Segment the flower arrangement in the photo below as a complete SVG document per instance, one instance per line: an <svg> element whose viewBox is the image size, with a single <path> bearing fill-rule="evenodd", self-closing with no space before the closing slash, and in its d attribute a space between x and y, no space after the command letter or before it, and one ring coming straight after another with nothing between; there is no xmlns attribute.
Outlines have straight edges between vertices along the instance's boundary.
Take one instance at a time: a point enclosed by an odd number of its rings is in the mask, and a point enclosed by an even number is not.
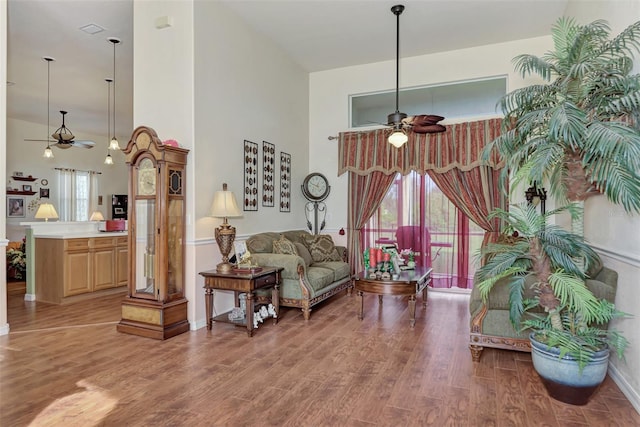
<svg viewBox="0 0 640 427"><path fill-rule="evenodd" d="M6 254L7 266L14 269L14 277L17 279L22 279L26 270L26 240L24 237L19 248L11 248L7 249Z"/></svg>
<svg viewBox="0 0 640 427"><path fill-rule="evenodd" d="M415 252L410 248L408 249L403 249L400 253L402 256L407 258L409 262L414 262L415 260Z"/></svg>

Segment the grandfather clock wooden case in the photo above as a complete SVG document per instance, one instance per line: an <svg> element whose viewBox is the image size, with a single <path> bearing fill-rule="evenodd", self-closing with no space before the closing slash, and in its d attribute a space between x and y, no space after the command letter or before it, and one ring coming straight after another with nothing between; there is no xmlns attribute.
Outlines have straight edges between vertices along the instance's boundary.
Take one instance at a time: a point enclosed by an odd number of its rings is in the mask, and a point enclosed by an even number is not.
<svg viewBox="0 0 640 427"><path fill-rule="evenodd" d="M190 330L187 315L187 301L184 295L185 272L184 268L185 204L185 169L189 150L162 144L155 131L149 127L141 126L136 129L124 151L129 173L128 201L129 273L128 294L122 302L122 318L117 327L117 331L157 339L166 339Z"/></svg>

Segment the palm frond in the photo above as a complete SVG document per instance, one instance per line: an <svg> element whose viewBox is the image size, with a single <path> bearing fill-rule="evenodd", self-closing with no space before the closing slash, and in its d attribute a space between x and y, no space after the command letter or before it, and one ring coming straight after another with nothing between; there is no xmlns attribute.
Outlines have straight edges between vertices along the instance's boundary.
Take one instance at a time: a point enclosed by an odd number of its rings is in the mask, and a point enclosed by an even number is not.
<svg viewBox="0 0 640 427"><path fill-rule="evenodd" d="M591 171L594 182L596 182L598 187L607 197L612 203L620 205L628 212L633 212L640 213L640 175L624 167L618 163L611 161L605 165L603 160L600 165L600 168L595 168L596 164L591 166Z"/></svg>
<svg viewBox="0 0 640 427"><path fill-rule="evenodd" d="M524 78L531 74L536 74L548 82L552 74L555 70L554 66L550 63L541 58L534 55L523 54L515 57L513 61L515 70L520 72L520 75Z"/></svg>
<svg viewBox="0 0 640 427"><path fill-rule="evenodd" d="M549 122L549 137L557 143L567 145L573 150L577 150L581 145L587 132L586 125L586 116L584 112L571 102L565 102L550 110L551 116Z"/></svg>

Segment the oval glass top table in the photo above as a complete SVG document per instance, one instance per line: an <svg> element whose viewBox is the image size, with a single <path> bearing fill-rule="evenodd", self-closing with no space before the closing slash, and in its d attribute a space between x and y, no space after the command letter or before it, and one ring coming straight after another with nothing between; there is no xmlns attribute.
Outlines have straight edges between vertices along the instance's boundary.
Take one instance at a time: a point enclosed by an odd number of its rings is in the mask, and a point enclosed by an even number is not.
<svg viewBox="0 0 640 427"><path fill-rule="evenodd" d="M420 267L416 266L414 270L402 270L397 279L382 279L368 278L366 272L362 272L356 275L355 282L355 290L357 291L358 303L358 319L363 320L363 306L364 300L363 296L364 292L371 293L379 295L379 303L382 304L382 295L394 295L409 296L408 307L409 305L410 325L413 329L415 325L415 313L416 295L422 291L423 306L426 308L427 296L427 286L431 281L431 276L432 268L428 267Z"/></svg>

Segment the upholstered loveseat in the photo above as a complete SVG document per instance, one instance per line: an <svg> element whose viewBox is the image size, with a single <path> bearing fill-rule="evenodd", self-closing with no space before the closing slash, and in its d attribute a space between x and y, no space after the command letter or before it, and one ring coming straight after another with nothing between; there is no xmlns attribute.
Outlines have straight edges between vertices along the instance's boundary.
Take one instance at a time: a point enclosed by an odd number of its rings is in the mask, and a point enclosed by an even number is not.
<svg viewBox="0 0 640 427"><path fill-rule="evenodd" d="M483 302L479 289L474 286L470 300L470 342L469 346L473 361L479 361L483 347L489 347L530 352L531 350L527 331L520 333L513 328L509 318L509 289L502 281L498 281L488 296L486 303ZM598 298L603 298L614 303L617 287L618 273L600 264L595 266L587 273L591 279L586 279L586 285L594 294ZM525 297L530 299L534 296L531 285L536 279L530 276L525 283Z"/></svg>
<svg viewBox="0 0 640 427"><path fill-rule="evenodd" d="M281 274L280 294L279 305L284 306L301 308L305 320L309 320L311 307L345 289L350 294L353 286L346 254L346 248L334 245L329 235L320 236L313 235L303 230L294 230L282 232L264 232L249 237L246 241L246 246L251 255L251 260L261 266L277 266L285 268Z"/></svg>

